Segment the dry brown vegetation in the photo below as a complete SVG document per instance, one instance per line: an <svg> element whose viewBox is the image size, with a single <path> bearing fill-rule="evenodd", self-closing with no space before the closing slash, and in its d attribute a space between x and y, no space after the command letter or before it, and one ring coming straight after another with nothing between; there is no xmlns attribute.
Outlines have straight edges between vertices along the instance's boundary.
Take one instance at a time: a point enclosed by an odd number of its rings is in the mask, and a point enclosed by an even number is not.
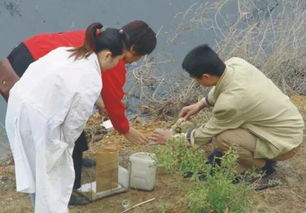
<svg viewBox="0 0 306 213"><path fill-rule="evenodd" d="M297 94L306 95L306 2L302 0L289 1L283 0L220 0L216 1L199 3L199 2L192 4L187 10L179 13L175 18L179 21L175 31L170 34L168 41L169 45L174 44L182 36L187 35L193 31L201 29L204 35L215 38L215 44L213 47L224 60L234 56L241 57L245 59L256 66L277 84L282 91L289 95ZM134 91L140 92L139 98L150 107L145 107L141 110L154 112L160 117L168 118L172 116L176 116L179 109L183 106L194 101L203 96L206 90L200 87L190 80L187 76L183 75L183 71L176 71L175 78L168 77L167 69L163 76L154 76L154 70L160 65L173 63L172 59L167 60L163 57L162 62L157 58L148 58L143 60L141 65L132 71L136 82L130 94ZM228 10L229 5L236 5L236 10ZM162 88L167 88L167 94L161 92ZM176 62L180 64L181 60Z"/></svg>

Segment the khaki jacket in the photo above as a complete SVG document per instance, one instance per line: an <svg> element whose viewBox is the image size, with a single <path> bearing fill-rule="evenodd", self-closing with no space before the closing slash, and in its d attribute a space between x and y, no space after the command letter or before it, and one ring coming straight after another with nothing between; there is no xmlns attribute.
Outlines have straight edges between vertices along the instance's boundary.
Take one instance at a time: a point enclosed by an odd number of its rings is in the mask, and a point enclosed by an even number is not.
<svg viewBox="0 0 306 213"><path fill-rule="evenodd" d="M194 130L191 135L191 142L195 144L206 144L210 142L213 137L229 129L243 128L248 130L258 137L255 153L255 158L267 158L271 159L289 151L301 144L303 140L303 133L304 123L301 115L295 106L285 94L268 78L259 70L255 67L241 58L234 57L225 62L226 66L226 70L220 78L215 87L210 90L207 99L210 104L213 105L213 115L207 123Z"/></svg>

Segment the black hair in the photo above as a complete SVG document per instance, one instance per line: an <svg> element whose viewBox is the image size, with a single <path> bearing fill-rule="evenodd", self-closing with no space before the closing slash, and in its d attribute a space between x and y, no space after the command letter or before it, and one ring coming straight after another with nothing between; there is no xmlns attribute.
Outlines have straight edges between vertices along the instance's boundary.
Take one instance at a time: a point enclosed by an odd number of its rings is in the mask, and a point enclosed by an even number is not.
<svg viewBox="0 0 306 213"><path fill-rule="evenodd" d="M134 44L134 49L133 49L137 55L144 55L149 54L155 49L157 41L155 32L143 21L136 20L129 23L123 26L122 29L128 36L129 37L129 41L127 44L127 49L130 49Z"/></svg>
<svg viewBox="0 0 306 213"><path fill-rule="evenodd" d="M204 74L209 74L214 75L220 77L223 73L225 69L225 65L224 63L214 51L206 44L198 46L190 51L185 57L182 64L183 69L189 73L191 77L202 78L200 77Z"/></svg>
<svg viewBox="0 0 306 213"><path fill-rule="evenodd" d="M99 53L100 51L108 49L112 54L113 58L118 55L121 55L126 47L126 43L128 43L127 34L121 30L116 29L112 28L108 28L101 33L100 30L103 26L102 24L98 23L93 23L86 28L85 37L83 45L75 48L71 50L71 57L75 56L75 59L87 58L90 54L95 53Z"/></svg>

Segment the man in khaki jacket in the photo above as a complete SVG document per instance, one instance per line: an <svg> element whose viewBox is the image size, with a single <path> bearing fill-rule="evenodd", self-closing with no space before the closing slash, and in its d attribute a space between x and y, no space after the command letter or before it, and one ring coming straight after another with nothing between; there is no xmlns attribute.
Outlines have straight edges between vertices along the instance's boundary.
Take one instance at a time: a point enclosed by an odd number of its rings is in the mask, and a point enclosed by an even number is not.
<svg viewBox="0 0 306 213"><path fill-rule="evenodd" d="M253 167L275 170L271 168L275 161L288 159L294 155L297 147L302 143L304 123L302 117L297 109L286 95L268 78L259 70L255 66L240 58L234 57L228 60L224 63L213 50L206 45L201 45L190 51L186 56L183 62L182 66L196 82L205 87L212 87L209 93L206 97L194 104L185 107L180 111L180 116L187 119L198 112L205 107L213 106L212 116L208 122L199 127L189 131L185 135L186 139L189 143L203 145L211 142L216 150L223 152L234 146L239 156L239 165L238 172L242 172ZM150 138L158 143L163 143L172 136L172 132L168 130L162 131L155 131Z"/></svg>

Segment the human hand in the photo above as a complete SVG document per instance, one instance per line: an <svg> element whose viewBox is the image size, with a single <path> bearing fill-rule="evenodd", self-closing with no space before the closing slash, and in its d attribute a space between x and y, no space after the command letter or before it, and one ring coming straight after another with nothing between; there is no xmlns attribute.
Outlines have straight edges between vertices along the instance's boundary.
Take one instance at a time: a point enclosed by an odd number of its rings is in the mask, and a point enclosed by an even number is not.
<svg viewBox="0 0 306 213"><path fill-rule="evenodd" d="M185 118L187 120L193 115L197 113L206 106L206 102L205 104L204 100L201 100L197 102L197 103L189 105L190 106L183 107L179 114L179 117Z"/></svg>
<svg viewBox="0 0 306 213"><path fill-rule="evenodd" d="M165 144L168 139L173 135L172 131L169 129L156 129L149 137L149 141L152 141L154 145L157 144Z"/></svg>
<svg viewBox="0 0 306 213"><path fill-rule="evenodd" d="M133 143L134 144L146 144L148 141L147 137L143 134L141 133L137 130L132 127L130 127L128 132L124 134L123 134L127 140Z"/></svg>
<svg viewBox="0 0 306 213"><path fill-rule="evenodd" d="M102 107L98 108L98 111L100 115L104 117L108 117L108 113L105 107Z"/></svg>
<svg viewBox="0 0 306 213"><path fill-rule="evenodd" d="M95 104L95 105L100 115L106 117L108 116L108 114L103 101L100 95L98 99Z"/></svg>

